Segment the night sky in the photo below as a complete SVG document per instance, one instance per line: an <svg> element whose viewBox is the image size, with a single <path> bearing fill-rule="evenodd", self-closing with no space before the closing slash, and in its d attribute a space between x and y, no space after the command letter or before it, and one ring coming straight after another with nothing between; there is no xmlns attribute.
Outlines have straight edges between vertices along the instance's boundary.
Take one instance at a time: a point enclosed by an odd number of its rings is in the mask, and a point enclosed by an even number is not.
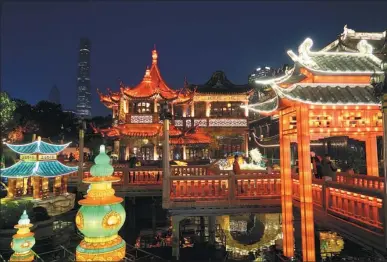
<svg viewBox="0 0 387 262"><path fill-rule="evenodd" d="M163 77L172 88L181 88L186 77L190 83L201 84L207 80L215 70L224 70L229 79L235 83L246 83L248 75L258 66L270 66L277 67L290 62L285 50L292 49L297 52L298 45L307 37L311 37L315 43L312 49L323 47L335 39L343 30L345 23L349 28L359 31L381 32L387 29L387 1L367 2L346 1L342 2L286 2L274 1L270 3L260 1L242 2L209 2L205 1L191 2L122 2L110 3L105 2L92 3L29 3L6 3L3 7L2 20L2 88L13 97L23 99L33 104L48 97L51 88L55 83L60 90L62 104L65 109L74 109L76 98L76 80L79 39L83 36L89 37L92 43L91 58L91 77L93 101L93 116L110 113L99 101L96 89L104 90L109 87L113 90L118 90L118 78L126 84L135 85L143 78L146 66L151 64L151 51L155 43L159 54L159 65Z"/></svg>

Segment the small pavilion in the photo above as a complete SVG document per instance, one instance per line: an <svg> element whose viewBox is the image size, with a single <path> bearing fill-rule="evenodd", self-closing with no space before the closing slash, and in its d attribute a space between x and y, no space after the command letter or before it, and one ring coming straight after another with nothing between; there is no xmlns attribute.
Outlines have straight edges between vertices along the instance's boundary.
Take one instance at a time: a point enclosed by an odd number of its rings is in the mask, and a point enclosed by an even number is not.
<svg viewBox="0 0 387 262"><path fill-rule="evenodd" d="M57 154L66 148L70 143L58 145L43 142L39 136L35 142L22 145L6 144L11 150L20 155L20 161L9 167L1 169L1 176L8 178L8 198L12 198L32 195L34 199L48 198L50 191L49 184L49 180L53 179L52 188L52 193L55 195L59 195L67 193L67 185L68 175L77 171L79 167L69 167L60 163L57 159Z"/></svg>
<svg viewBox="0 0 387 262"><path fill-rule="evenodd" d="M313 208L312 193L312 179L310 157L310 141L333 136L347 136L356 140L365 141L366 149L367 175L378 176L377 137L383 135L382 115L380 109L380 103L374 95L372 86L370 82L372 74L382 74L380 67L381 60L373 54L373 47L365 40L359 41L356 52L346 52L310 51L314 41L308 38L299 46L298 55L288 50L288 54L294 62L294 66L283 75L273 79L266 79L256 82L265 86L268 91L264 97L257 103L248 106L249 109L264 115L275 115L279 117L280 162L282 194L281 198L282 204L284 243L284 254L291 258L294 254L294 242L292 220L292 183L290 157L290 142L297 142L298 146L300 193L300 202L302 226L302 249L304 261L315 261Z"/></svg>

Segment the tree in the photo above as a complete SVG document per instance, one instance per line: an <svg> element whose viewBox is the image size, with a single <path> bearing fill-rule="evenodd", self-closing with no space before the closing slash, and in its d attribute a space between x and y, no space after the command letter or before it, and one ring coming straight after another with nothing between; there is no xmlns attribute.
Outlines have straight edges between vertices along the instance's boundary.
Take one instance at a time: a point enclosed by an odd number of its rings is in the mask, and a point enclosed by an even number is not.
<svg viewBox="0 0 387 262"><path fill-rule="evenodd" d="M12 122L13 116L13 114L16 108L16 103L9 98L8 94L4 92L0 92L0 116L1 120L0 123L0 127L2 132L6 132L10 130L12 128L8 125Z"/></svg>
<svg viewBox="0 0 387 262"><path fill-rule="evenodd" d="M50 138L51 137L58 137L62 130L61 128L64 117L64 114L62 110L61 105L49 102L50 101L40 101L34 106L32 115L34 121L36 121L39 126L39 136Z"/></svg>

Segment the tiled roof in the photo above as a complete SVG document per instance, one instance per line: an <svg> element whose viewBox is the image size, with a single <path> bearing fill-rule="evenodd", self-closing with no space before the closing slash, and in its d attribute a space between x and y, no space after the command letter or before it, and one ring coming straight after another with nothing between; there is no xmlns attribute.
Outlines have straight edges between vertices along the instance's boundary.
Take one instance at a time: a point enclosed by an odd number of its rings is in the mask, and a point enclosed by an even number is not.
<svg viewBox="0 0 387 262"><path fill-rule="evenodd" d="M345 55L339 55L336 53L331 54L327 53L318 54L320 53L315 53L310 56L314 63L309 65L311 68L316 70L327 71L355 72L358 71L362 72L366 71L370 72L374 71L379 71L380 67L379 63L374 60L367 55L363 56L356 56L351 54Z"/></svg>
<svg viewBox="0 0 387 262"><path fill-rule="evenodd" d="M275 96L263 102L261 102L254 104L248 106L250 110L260 113L269 113L275 111L278 107L278 97L276 94Z"/></svg>
<svg viewBox="0 0 387 262"><path fill-rule="evenodd" d="M308 38L299 46L299 55L297 55L291 51L287 51L289 55L297 65L298 63L300 67L304 67L314 72L321 73L352 74L371 74L374 72L381 72L380 67L380 60L372 54L372 47L364 40L359 42L358 47L358 53L350 52L325 52L321 51L317 52L312 52L310 49L314 42Z"/></svg>
<svg viewBox="0 0 387 262"><path fill-rule="evenodd" d="M334 84L320 84L300 83L292 86L288 88L283 88L275 87L278 94L283 97L293 100L297 100L311 103L320 104L337 104L347 104L349 105L364 104L376 105L380 103L373 94L373 87L370 85L340 84L342 85Z"/></svg>
<svg viewBox="0 0 387 262"><path fill-rule="evenodd" d="M60 152L70 145L70 143L59 145L52 144L37 140L31 143L26 144L22 145L17 145L5 143L9 148L19 154L32 154L36 153L45 154L56 154Z"/></svg>
<svg viewBox="0 0 387 262"><path fill-rule="evenodd" d="M44 161L30 162L21 161L7 168L1 169L1 176L10 178L21 177L37 176L46 177L54 177L62 175L71 174L69 173L77 172L78 167L69 167L62 164L58 161Z"/></svg>
<svg viewBox="0 0 387 262"><path fill-rule="evenodd" d="M191 84L187 87L192 90L196 90L197 93L212 93L216 94L231 93L236 94L241 93L245 93L250 92L253 88L252 86L248 84L242 85L237 85L228 80L224 72L220 71L215 71L217 72L214 72L210 79L204 84L199 85L193 84Z"/></svg>
<svg viewBox="0 0 387 262"><path fill-rule="evenodd" d="M357 47L360 41L365 40L373 47L373 54L382 60L382 54L387 51L387 46L386 31L382 32L356 32L352 29L348 29L345 25L343 33L339 35L338 39L332 42L321 50L327 52L358 52Z"/></svg>

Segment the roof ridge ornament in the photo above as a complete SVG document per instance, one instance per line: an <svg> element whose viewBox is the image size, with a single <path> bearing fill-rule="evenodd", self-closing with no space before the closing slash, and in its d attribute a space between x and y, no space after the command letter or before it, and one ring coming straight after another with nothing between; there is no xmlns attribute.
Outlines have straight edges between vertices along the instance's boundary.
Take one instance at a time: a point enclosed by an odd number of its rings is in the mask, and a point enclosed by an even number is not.
<svg viewBox="0 0 387 262"><path fill-rule="evenodd" d="M306 38L302 44L300 45L298 49L299 55L303 60L307 60L311 58L310 57L309 55L311 51L310 50L313 45L313 40L309 38Z"/></svg>
<svg viewBox="0 0 387 262"><path fill-rule="evenodd" d="M152 64L156 65L157 64L158 54L156 48L156 44L154 44L154 49L152 51Z"/></svg>
<svg viewBox="0 0 387 262"><path fill-rule="evenodd" d="M150 70L148 65L146 68L145 74L143 80L144 81L150 82L151 81Z"/></svg>
<svg viewBox="0 0 387 262"><path fill-rule="evenodd" d="M358 49L360 53L365 54L372 54L373 52L373 47L365 40L361 40L357 45L357 49Z"/></svg>

